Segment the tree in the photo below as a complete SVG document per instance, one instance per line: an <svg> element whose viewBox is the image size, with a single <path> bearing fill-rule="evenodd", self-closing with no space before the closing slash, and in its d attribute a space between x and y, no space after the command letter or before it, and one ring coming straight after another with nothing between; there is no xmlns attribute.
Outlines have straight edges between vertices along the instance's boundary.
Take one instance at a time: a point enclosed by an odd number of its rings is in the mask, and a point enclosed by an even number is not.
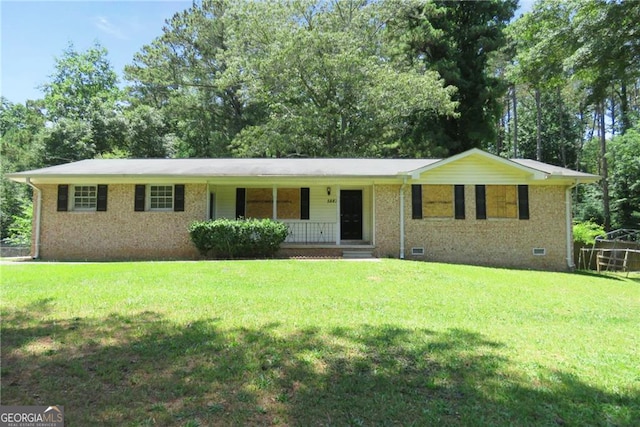
<svg viewBox="0 0 640 427"><path fill-rule="evenodd" d="M600 196L602 203L602 220L607 230L612 226L610 205L608 139L609 131L624 133L632 124L630 96L627 87L631 84L636 84L640 75L640 38L637 31L637 23L640 19L640 3L631 1L577 0L568 1L552 0L542 0L535 4L532 12L524 15L510 26L510 34L516 45L517 54L514 59L514 81L522 85L528 85L542 94L549 92L579 94L580 102L573 102L575 114L582 122L593 116L593 127L584 126L580 141L590 141L595 133L598 137L598 173L602 176ZM543 112L538 108L538 134L541 134ZM538 153L544 153L543 140L539 138ZM608 111L607 105L611 106L610 121L605 117ZM564 95L557 99L564 104L568 99ZM561 153L566 156L568 147Z"/></svg>
<svg viewBox="0 0 640 427"><path fill-rule="evenodd" d="M620 228L627 228L640 229L640 125L636 125L636 127L628 130L625 134L614 138L609 145L608 158L610 162L611 174L611 194L613 209L613 222Z"/></svg>
<svg viewBox="0 0 640 427"><path fill-rule="evenodd" d="M42 159L44 164L51 165L88 158L112 151L122 144L124 127L121 112L121 93L117 86L117 77L107 58L107 50L98 43L84 52L78 52L71 43L59 58L55 58L55 73L51 77L51 81L43 86L44 94L43 104L46 118L50 123L48 127L40 131L43 146Z"/></svg>
<svg viewBox="0 0 640 427"><path fill-rule="evenodd" d="M520 98L519 105L520 111L519 122L519 151L521 156L525 158L543 158L545 162L564 167L575 165L578 157L579 143L581 136L581 127L578 119L562 100L563 93L553 92L540 92L539 106L534 94Z"/></svg>
<svg viewBox="0 0 640 427"><path fill-rule="evenodd" d="M400 154L402 137L407 131L409 115L420 110L446 115L453 113L452 88L444 88L436 73L394 61L386 51L383 35L386 31L383 14L390 10L381 4L358 1L230 2L221 0L201 2L169 21L163 35L137 55L134 64L125 70L132 83L132 95L141 102L150 103L160 109L170 124L168 131L176 135L177 151L180 156L279 156L292 155L319 156Z"/></svg>
<svg viewBox="0 0 640 427"><path fill-rule="evenodd" d="M418 114L414 119L415 128L413 132L414 143L421 144L424 139L434 140L438 146L445 147L449 154L454 154L476 147L485 147L497 139L497 122L502 112L501 99L507 88L503 80L490 74L488 64L489 58L505 44L504 29L514 13L517 2L513 0L501 1L500 0L465 2L436 1L432 2L400 2L403 17L393 22L395 39L410 61L421 64L428 69L438 72L447 84L458 88L453 99L459 103L457 117Z"/></svg>
<svg viewBox="0 0 640 427"><path fill-rule="evenodd" d="M238 9L232 49L238 62L226 72L229 79L246 88L247 100L267 106L268 118L243 130L235 145L239 154L275 156L293 155L316 156L358 156L411 155L402 144L410 117L419 111L445 116L452 115L454 104L450 99L455 88L446 87L436 72L395 59L384 44L388 9L377 4L356 1L326 2L307 1L289 4L250 3Z"/></svg>
<svg viewBox="0 0 640 427"><path fill-rule="evenodd" d="M23 206L28 202L31 194L28 188L11 181L4 176L5 173L39 167L39 141L37 136L40 129L44 128L44 118L37 102L29 101L25 104L14 104L1 96L0 101L0 233L0 240L9 237L11 227L16 217L21 215Z"/></svg>
<svg viewBox="0 0 640 427"><path fill-rule="evenodd" d="M253 122L254 117L262 114L259 106L241 101L241 87L222 80L221 76L227 69L230 19L228 15L229 2L225 0L195 2L191 8L175 15L167 22L162 35L135 55L133 64L125 67L125 78L132 83L130 89L134 104L144 104L154 108L162 114L168 125L165 131L175 136L177 155L185 157L217 157L230 155L230 142L246 125Z"/></svg>
<svg viewBox="0 0 640 427"><path fill-rule="evenodd" d="M126 142L126 150L133 158L149 158L156 157L161 158L170 157L174 154L175 146L174 136L168 132L168 125L166 124L164 116L160 110L146 105L140 105L125 112L127 129Z"/></svg>
<svg viewBox="0 0 640 427"><path fill-rule="evenodd" d="M108 51L97 42L84 52L78 52L71 42L60 57L55 59L55 72L51 77L51 81L43 86L44 95L44 105L46 109L48 119L53 122L63 118L87 120L94 106L101 103L113 104L119 99L119 95L117 75L113 70L107 58Z"/></svg>

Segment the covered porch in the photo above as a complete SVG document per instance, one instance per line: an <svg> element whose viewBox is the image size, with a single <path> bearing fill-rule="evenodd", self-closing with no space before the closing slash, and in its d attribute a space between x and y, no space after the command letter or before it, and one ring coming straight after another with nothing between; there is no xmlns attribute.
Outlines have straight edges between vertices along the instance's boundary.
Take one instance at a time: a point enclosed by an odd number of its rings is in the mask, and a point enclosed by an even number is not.
<svg viewBox="0 0 640 427"><path fill-rule="evenodd" d="M283 246L290 249L297 248L360 248L374 245L373 216L374 209L373 184L344 186L335 182L317 183L304 183L276 182L268 184L251 182L231 185L209 182L208 187L208 202L207 215L208 219L229 218L268 218L283 222L289 227L290 233Z"/></svg>

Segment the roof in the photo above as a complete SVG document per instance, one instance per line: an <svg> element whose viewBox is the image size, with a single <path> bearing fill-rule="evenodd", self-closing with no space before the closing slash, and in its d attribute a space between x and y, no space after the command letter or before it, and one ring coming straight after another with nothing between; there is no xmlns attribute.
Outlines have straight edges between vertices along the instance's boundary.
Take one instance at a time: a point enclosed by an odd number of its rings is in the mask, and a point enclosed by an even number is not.
<svg viewBox="0 0 640 427"><path fill-rule="evenodd" d="M135 179L141 177L167 178L178 177L192 178L251 177L301 177L306 178L323 177L340 178L344 177L359 178L399 178L407 176L415 177L424 172L438 168L469 156L478 156L490 162L495 162L528 172L536 179L559 178L566 178L582 182L594 182L598 180L598 176L575 171L528 159L506 159L477 149L473 149L446 159L396 159L294 158L284 158L250 159L241 158L193 159L90 159L39 169L7 174L10 179L20 182L25 182L29 179L70 179L83 177L106 178L128 178Z"/></svg>
<svg viewBox="0 0 640 427"><path fill-rule="evenodd" d="M30 177L111 176L148 176L229 177L270 176L289 177L301 176L310 177L393 177L403 172L407 172L437 161L437 159L314 159L292 159L274 158L268 159L219 158L215 159L91 159L7 175L11 178Z"/></svg>

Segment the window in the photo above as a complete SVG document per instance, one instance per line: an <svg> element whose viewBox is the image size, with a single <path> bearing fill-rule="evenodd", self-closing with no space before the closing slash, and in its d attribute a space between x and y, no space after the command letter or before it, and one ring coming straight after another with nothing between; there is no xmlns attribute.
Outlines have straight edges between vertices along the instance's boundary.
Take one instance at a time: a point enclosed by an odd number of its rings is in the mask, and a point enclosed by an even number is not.
<svg viewBox="0 0 640 427"><path fill-rule="evenodd" d="M277 215L278 219L301 219L301 193L299 188L277 188Z"/></svg>
<svg viewBox="0 0 640 427"><path fill-rule="evenodd" d="M168 211L181 212L185 210L185 184L167 185L151 185L135 184L134 203L134 211L139 212L144 212L145 210L158 211Z"/></svg>
<svg viewBox="0 0 640 427"><path fill-rule="evenodd" d="M150 206L149 204L150 210L173 210L173 186L165 186L151 185L149 191L150 189L150 200L149 198Z"/></svg>
<svg viewBox="0 0 640 427"><path fill-rule="evenodd" d="M57 211L62 212L70 210L77 211L107 211L107 200L108 186L104 184L100 185L72 185L62 184L58 185L57 204Z"/></svg>
<svg viewBox="0 0 640 427"><path fill-rule="evenodd" d="M412 219L435 218L446 218L465 219L465 208L464 185L418 185L412 185Z"/></svg>
<svg viewBox="0 0 640 427"><path fill-rule="evenodd" d="M73 210L96 210L97 204L97 186L93 185L83 185L81 186L74 186L73 203Z"/></svg>
<svg viewBox="0 0 640 427"><path fill-rule="evenodd" d="M518 217L517 190L517 186L501 185L487 185L485 190L486 204L486 213L488 218L510 218L514 219Z"/></svg>
<svg viewBox="0 0 640 427"><path fill-rule="evenodd" d="M247 218L272 218L273 214L273 192L272 188L246 188L246 202L245 214Z"/></svg>
<svg viewBox="0 0 640 427"><path fill-rule="evenodd" d="M273 193L273 188L236 188L236 217L257 218L272 218L274 206ZM277 219L310 219L310 188L277 188L277 197L276 201L277 207Z"/></svg>
<svg viewBox="0 0 640 427"><path fill-rule="evenodd" d="M423 185L422 191L423 197L422 201L423 205L423 218L449 218L453 217L453 187L450 185Z"/></svg>
<svg viewBox="0 0 640 427"><path fill-rule="evenodd" d="M529 220L529 193L527 185L476 185L476 219L496 218L501 219L514 219Z"/></svg>

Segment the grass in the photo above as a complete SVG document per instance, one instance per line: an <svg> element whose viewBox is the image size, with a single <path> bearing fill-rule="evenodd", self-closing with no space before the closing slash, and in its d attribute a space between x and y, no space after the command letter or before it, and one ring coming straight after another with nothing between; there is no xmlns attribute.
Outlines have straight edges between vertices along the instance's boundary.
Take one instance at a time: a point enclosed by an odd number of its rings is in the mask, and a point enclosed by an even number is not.
<svg viewBox="0 0 640 427"><path fill-rule="evenodd" d="M616 277L507 270L390 260L371 262L278 260L268 261L72 264L20 263L2 266L2 405L64 405L67 425L195 426L226 425L637 425L640 418L640 280Z"/></svg>

